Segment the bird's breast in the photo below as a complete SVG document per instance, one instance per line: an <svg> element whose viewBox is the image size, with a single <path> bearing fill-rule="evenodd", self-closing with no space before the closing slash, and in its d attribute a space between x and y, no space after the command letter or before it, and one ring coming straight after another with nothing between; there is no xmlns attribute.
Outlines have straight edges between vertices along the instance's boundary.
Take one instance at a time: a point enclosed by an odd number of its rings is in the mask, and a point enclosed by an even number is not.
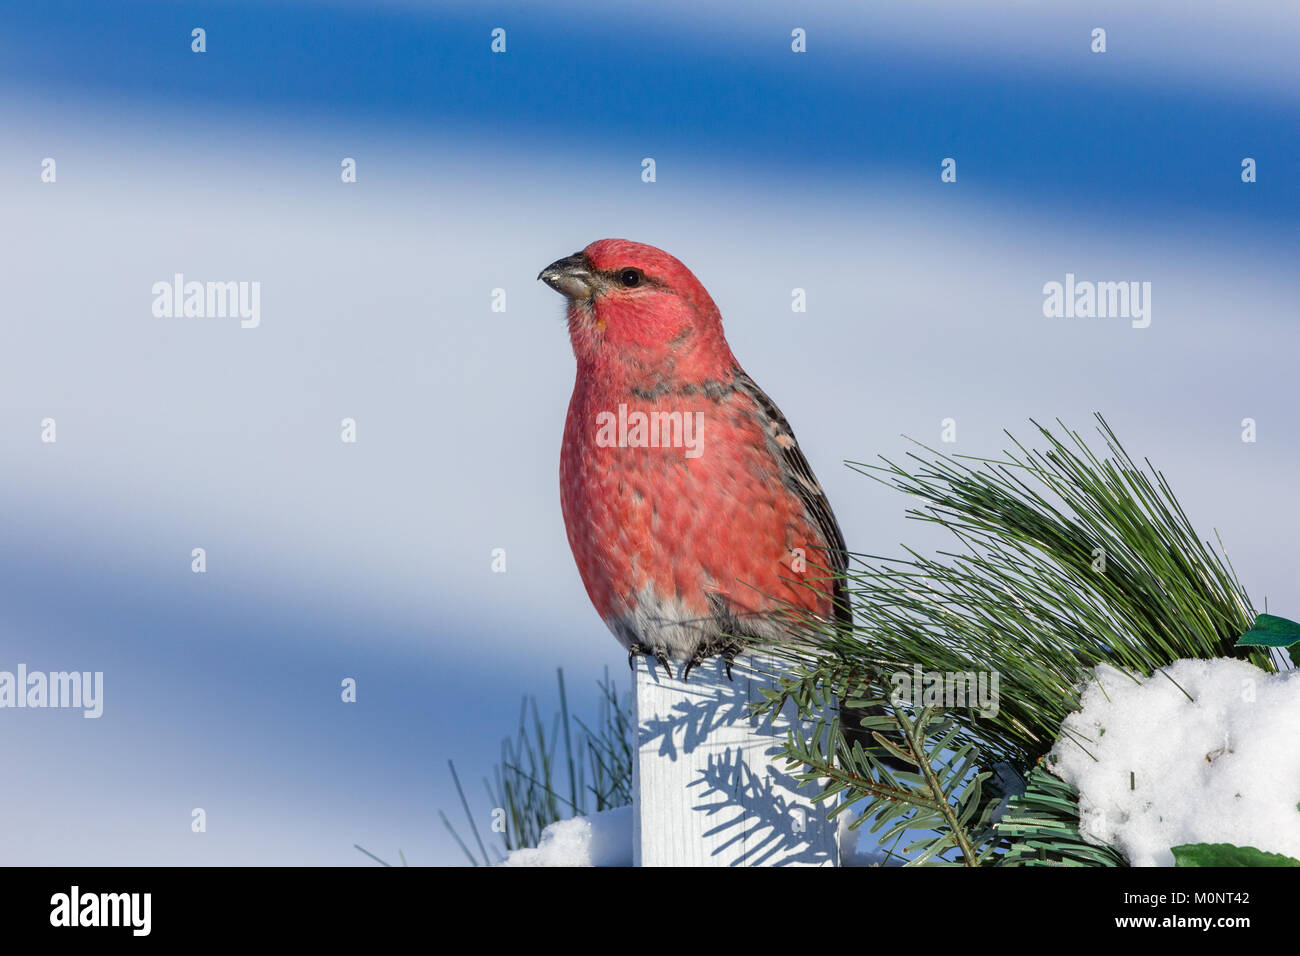
<svg viewBox="0 0 1300 956"><path fill-rule="evenodd" d="M646 593L653 593L690 613L708 614L710 595L724 595L735 606L768 605L774 595L803 605L808 589L791 590L791 558L824 545L796 498L788 492L758 420L738 395L710 394L699 388L643 396L623 390L613 395L578 389L570 403L561 458L561 502L569 541L592 603L605 620L632 612Z"/></svg>

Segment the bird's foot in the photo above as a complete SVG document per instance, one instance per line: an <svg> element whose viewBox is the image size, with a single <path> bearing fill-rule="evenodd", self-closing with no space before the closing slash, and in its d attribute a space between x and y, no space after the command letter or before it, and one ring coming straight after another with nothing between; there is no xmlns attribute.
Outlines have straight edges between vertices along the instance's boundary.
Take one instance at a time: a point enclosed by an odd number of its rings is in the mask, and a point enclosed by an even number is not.
<svg viewBox="0 0 1300 956"><path fill-rule="evenodd" d="M645 645L640 643L632 643L628 649L628 664L630 670L635 670L635 658L637 655L654 656L654 651Z"/></svg>
<svg viewBox="0 0 1300 956"><path fill-rule="evenodd" d="M635 659L638 654L654 659L657 665L662 665L669 678L674 676L665 650L661 649L657 650L641 643L635 643L629 646L628 662L630 669L635 670Z"/></svg>
<svg viewBox="0 0 1300 956"><path fill-rule="evenodd" d="M684 683L689 681L689 676L696 667L713 657L721 656L728 680L734 682L732 670L735 659L744 649L743 641L732 639L702 643L687 662L680 678ZM653 648L641 643L635 643L629 646L628 662L630 669L635 669L635 658L639 655L653 658L657 665L661 665L669 678L674 676L666 650Z"/></svg>
<svg viewBox="0 0 1300 956"><path fill-rule="evenodd" d="M683 677L684 682L688 677L692 669L713 657L718 656L722 658L728 680L733 682L732 666L736 657L744 648L743 642L733 639L715 639L699 645L687 665Z"/></svg>

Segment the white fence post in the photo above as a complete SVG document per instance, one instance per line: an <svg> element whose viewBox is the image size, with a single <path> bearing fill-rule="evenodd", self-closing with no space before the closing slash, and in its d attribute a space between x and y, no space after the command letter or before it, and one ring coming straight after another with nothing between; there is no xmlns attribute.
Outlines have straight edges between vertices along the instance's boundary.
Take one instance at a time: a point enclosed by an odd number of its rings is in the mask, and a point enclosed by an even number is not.
<svg viewBox="0 0 1300 956"><path fill-rule="evenodd" d="M633 765L633 861L636 866L837 866L836 825L824 820L828 806L812 804L813 785L796 790L797 779L775 755L796 712L790 701L777 719L760 722L747 714L746 703L763 699L759 688L776 686L767 672L779 666L772 658L742 654L732 667L734 680L728 681L720 657L694 668L688 683L669 675L650 658L638 656L635 663L635 702L636 744Z"/></svg>

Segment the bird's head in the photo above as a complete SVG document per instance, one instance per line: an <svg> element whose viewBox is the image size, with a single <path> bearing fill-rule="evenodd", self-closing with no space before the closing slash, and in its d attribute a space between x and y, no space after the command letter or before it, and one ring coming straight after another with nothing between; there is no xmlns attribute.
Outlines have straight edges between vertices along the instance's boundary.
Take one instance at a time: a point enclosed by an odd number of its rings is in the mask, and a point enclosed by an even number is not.
<svg viewBox="0 0 1300 956"><path fill-rule="evenodd" d="M649 369L669 362L680 372L690 370L710 376L734 362L723 335L719 310L700 282L678 259L655 247L622 239L603 239L546 267L537 277L568 298L568 324L574 351L580 363L603 365L617 358L630 359Z"/></svg>

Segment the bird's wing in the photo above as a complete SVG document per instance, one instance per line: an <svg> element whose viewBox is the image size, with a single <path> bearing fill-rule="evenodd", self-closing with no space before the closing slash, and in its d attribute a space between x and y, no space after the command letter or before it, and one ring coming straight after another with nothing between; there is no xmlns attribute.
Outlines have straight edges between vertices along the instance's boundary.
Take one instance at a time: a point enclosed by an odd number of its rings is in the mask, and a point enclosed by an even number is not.
<svg viewBox="0 0 1300 956"><path fill-rule="evenodd" d="M781 469L788 487L795 491L827 543L830 570L834 573L833 590L834 615L837 626L846 630L852 627L852 611L844 575L848 566L848 556L845 542L830 505L806 458L801 451L787 420L773 401L742 370L736 369L736 387L753 398L765 431L771 438L770 444L778 450ZM845 740L852 746L860 746L895 772L915 772L915 766L900 760L878 743L873 732L863 723L868 716L879 716L880 708L844 708L840 712ZM905 741L897 740L900 747Z"/></svg>
<svg viewBox="0 0 1300 956"><path fill-rule="evenodd" d="M736 368L735 384L738 389L752 398L770 445L776 452L786 484L799 497L826 544L829 569L833 574L833 602L836 622L847 627L853 622L845 577L848 566L848 555L845 541L828 500L800 447L786 418L772 399L742 370Z"/></svg>

